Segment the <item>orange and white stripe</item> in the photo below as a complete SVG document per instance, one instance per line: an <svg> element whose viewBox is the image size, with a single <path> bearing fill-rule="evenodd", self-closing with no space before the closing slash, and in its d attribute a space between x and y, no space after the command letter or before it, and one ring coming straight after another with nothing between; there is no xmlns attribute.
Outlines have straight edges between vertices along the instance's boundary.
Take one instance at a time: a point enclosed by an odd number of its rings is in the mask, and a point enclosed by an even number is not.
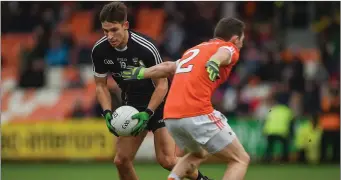
<svg viewBox="0 0 341 180"><path fill-rule="evenodd" d="M212 113L211 113L207 115L210 120L216 124L219 129L223 129L224 125L221 120L221 118L217 117Z"/></svg>

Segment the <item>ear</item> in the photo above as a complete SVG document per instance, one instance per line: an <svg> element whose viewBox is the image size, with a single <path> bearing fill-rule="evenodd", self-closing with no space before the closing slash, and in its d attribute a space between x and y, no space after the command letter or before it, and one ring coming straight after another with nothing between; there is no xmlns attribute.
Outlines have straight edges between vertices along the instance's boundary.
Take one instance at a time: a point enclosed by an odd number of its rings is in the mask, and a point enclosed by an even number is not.
<svg viewBox="0 0 341 180"><path fill-rule="evenodd" d="M123 24L123 28L126 30L130 29L129 28L129 22L127 21L126 20Z"/></svg>
<svg viewBox="0 0 341 180"><path fill-rule="evenodd" d="M239 36L236 35L232 36L232 37L230 41L233 42L237 42L235 41L239 40Z"/></svg>

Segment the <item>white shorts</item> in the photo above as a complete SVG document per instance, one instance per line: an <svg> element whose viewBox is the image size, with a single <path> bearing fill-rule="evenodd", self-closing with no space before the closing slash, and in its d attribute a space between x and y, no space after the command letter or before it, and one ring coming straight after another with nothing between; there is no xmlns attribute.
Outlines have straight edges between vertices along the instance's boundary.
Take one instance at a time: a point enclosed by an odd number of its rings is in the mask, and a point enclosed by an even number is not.
<svg viewBox="0 0 341 180"><path fill-rule="evenodd" d="M179 119L166 119L165 123L168 130L174 139L176 143L182 150L187 149L193 152L199 152L203 148L211 154L213 154L221 150L229 144L234 140L236 136L229 125L228 126L227 119L218 111L214 110L211 114L197 116Z"/></svg>

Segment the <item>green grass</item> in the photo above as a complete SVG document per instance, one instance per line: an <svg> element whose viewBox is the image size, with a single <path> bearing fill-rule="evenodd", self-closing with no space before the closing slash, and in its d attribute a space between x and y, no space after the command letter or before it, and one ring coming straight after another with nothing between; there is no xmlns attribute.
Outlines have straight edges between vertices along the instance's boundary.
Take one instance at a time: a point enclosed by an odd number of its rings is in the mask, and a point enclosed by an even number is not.
<svg viewBox="0 0 341 180"><path fill-rule="evenodd" d="M17 163L1 164L2 168L1 179L4 180L118 180L117 171L113 164L105 163L83 163L61 164L42 164L34 163L29 164L27 163L21 164ZM246 176L245 180L340 180L340 171L338 165L321 165L317 166L297 165L251 165ZM136 164L136 170L141 180L165 180L168 174L168 171L164 170L156 164ZM221 179L226 166L214 164L216 165L205 164L200 167L200 170L206 175L217 180Z"/></svg>

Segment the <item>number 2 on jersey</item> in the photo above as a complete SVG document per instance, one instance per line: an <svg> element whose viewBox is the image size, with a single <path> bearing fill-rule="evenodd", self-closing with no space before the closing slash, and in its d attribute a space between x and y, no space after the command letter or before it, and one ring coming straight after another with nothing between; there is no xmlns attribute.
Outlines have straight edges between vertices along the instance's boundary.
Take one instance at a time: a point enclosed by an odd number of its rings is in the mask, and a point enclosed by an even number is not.
<svg viewBox="0 0 341 180"><path fill-rule="evenodd" d="M200 50L198 49L193 49L189 51L184 54L185 57L188 54L192 53L189 57L180 61L178 65L176 70L176 74L181 73L186 73L191 71L193 67L193 65L191 65L191 64L186 67L183 67L183 65L190 61L199 54Z"/></svg>

